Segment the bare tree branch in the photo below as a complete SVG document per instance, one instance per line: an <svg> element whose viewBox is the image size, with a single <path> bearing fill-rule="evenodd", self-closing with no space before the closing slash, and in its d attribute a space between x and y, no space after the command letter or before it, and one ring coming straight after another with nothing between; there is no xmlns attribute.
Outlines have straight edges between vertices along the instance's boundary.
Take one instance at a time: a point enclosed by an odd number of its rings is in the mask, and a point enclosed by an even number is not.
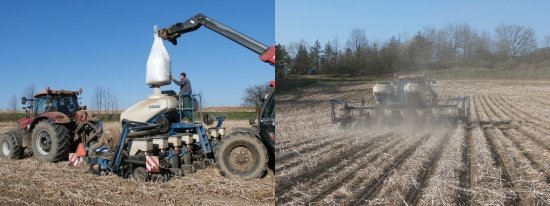
<svg viewBox="0 0 550 206"><path fill-rule="evenodd" d="M536 49L537 45L535 31L531 28L520 25L510 25L502 24L497 26L495 30L497 37L497 47L500 53L504 54L509 57L514 57L523 56Z"/></svg>
<svg viewBox="0 0 550 206"><path fill-rule="evenodd" d="M17 96L14 94L10 100L8 104L8 109L14 113L16 113L18 108L17 109L18 105Z"/></svg>
<svg viewBox="0 0 550 206"><path fill-rule="evenodd" d="M24 91L23 96L27 98L32 98L36 92L36 88L35 84L29 84Z"/></svg>
<svg viewBox="0 0 550 206"><path fill-rule="evenodd" d="M256 84L258 85L253 85L246 88L244 94L243 98L242 96L242 101L243 101L241 105L244 106L254 106L256 103L257 99L260 94L265 94L265 93L269 87L269 85L267 84Z"/></svg>

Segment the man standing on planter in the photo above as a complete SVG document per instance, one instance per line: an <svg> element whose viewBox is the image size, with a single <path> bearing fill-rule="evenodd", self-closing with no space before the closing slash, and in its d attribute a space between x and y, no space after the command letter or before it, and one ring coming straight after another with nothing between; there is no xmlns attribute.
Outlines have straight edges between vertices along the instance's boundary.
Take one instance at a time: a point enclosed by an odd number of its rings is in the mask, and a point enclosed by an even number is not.
<svg viewBox="0 0 550 206"><path fill-rule="evenodd" d="M192 107L192 89L190 80L186 78L186 73L182 72L181 74L180 72L180 80L173 79L173 81L176 85L180 86L180 97L182 101L183 107L183 112L184 116L185 116L183 120L185 123L189 123L193 120Z"/></svg>

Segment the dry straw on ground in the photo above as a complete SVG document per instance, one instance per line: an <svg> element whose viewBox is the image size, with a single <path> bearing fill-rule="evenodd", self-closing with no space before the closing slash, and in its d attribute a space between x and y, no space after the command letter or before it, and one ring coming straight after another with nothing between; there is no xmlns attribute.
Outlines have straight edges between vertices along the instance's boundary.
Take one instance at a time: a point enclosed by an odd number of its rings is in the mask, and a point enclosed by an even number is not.
<svg viewBox="0 0 550 206"><path fill-rule="evenodd" d="M498 81L488 80L480 81L460 80L456 81L440 81L434 88L441 98L463 95L470 97L469 121L461 125L446 125L426 131L421 130L411 134L396 129L374 130L370 129L344 130L330 123L330 99L337 98L359 101L363 98L372 103L371 83L352 83L307 87L277 96L277 136L279 141L277 147L276 184L276 201L282 205L305 204L358 204L461 205L498 204L541 205L550 204L550 99L550 81ZM510 124L499 125L499 121Z"/></svg>
<svg viewBox="0 0 550 206"><path fill-rule="evenodd" d="M246 181L222 177L214 166L186 176L172 179L167 182L140 182L130 179L124 179L116 175L98 176L88 173L86 166L76 168L67 166L67 162L53 163L41 163L31 158L12 161L0 159L0 202L10 205L51 205L55 204L66 205L195 205L271 205L274 201L274 177L272 172L262 179ZM235 127L247 126L248 121L229 121L227 126L230 130ZM117 125L107 123L107 127ZM9 124L1 126L14 126Z"/></svg>

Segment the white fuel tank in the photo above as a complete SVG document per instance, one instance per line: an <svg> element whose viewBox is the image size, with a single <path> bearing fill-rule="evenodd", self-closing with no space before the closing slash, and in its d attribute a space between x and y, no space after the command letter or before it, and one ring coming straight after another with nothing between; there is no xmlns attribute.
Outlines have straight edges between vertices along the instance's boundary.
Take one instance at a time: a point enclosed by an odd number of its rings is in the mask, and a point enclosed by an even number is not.
<svg viewBox="0 0 550 206"><path fill-rule="evenodd" d="M404 91L407 94L416 94L424 92L426 89L426 83L424 82L407 82L405 86Z"/></svg>
<svg viewBox="0 0 550 206"><path fill-rule="evenodd" d="M375 97L378 102L383 102L389 99L389 98L393 93L393 86L391 83L387 82L382 82L380 83L376 83L373 88L373 92Z"/></svg>
<svg viewBox="0 0 550 206"><path fill-rule="evenodd" d="M160 93L160 89L154 87L154 93L147 98L138 102L127 109L122 113L120 117L121 121L125 119L131 121L145 123L154 117L162 113L173 111L177 109L178 103L177 98Z"/></svg>
<svg viewBox="0 0 550 206"><path fill-rule="evenodd" d="M392 87L390 83L388 82L384 82L380 83L376 83L373 88L373 93L376 95L388 94L392 94Z"/></svg>

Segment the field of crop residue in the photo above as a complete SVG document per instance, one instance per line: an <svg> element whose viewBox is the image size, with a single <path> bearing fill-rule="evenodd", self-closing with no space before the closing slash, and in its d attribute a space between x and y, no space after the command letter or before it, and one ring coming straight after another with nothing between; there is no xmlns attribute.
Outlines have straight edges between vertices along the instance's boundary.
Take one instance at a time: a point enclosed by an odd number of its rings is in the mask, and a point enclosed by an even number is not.
<svg viewBox="0 0 550 206"><path fill-rule="evenodd" d="M455 81L441 81L432 87L442 97L461 95L468 96L470 105L468 121L459 125L445 124L427 129L422 127L413 132L401 128L344 130L337 125L331 124L329 99L335 98L359 101L365 97L367 102L372 103L372 82L362 83L344 83L307 86L278 95L276 108L278 144L276 150L276 202L282 205L308 204L319 205L365 205L369 204L394 205L402 204L413 205L549 205L550 199L550 81L459 80Z"/></svg>
<svg viewBox="0 0 550 206"><path fill-rule="evenodd" d="M235 179L229 179L221 176L216 168L212 166L193 174L174 178L166 182L141 182L131 179L124 179L116 175L98 176L88 173L85 166L77 168L67 166L67 162L53 163L42 163L32 158L8 161L0 158L0 202L4 205L52 205L56 204L63 205L272 205L274 200L274 179L272 171L262 179L246 181ZM248 127L248 121L226 121L225 126L230 130L237 127ZM0 123L0 131L4 133L7 129L16 126L12 123ZM105 127L112 127L118 124L110 123Z"/></svg>

